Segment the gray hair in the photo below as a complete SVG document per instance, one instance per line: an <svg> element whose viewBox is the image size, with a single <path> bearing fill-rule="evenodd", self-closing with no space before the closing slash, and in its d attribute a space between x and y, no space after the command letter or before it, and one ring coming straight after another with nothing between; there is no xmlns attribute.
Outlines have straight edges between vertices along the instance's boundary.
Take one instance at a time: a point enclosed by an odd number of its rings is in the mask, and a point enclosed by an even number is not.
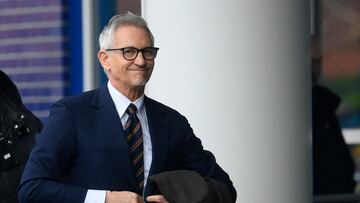
<svg viewBox="0 0 360 203"><path fill-rule="evenodd" d="M154 43L154 38L149 28L148 27L147 23L142 17L137 15L130 12L127 12L129 13L118 15L116 15L111 18L108 23L103 29L101 33L100 32L99 41L100 49L107 49L112 48L114 38L113 38L115 30L120 27L129 25L144 29L147 32L152 44L153 47Z"/></svg>

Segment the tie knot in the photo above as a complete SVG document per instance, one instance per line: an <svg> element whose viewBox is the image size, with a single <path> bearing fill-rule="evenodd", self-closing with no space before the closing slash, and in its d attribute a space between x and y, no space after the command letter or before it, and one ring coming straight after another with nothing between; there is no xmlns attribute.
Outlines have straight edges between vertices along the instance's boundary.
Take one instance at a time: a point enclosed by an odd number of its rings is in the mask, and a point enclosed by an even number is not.
<svg viewBox="0 0 360 203"><path fill-rule="evenodd" d="M126 110L126 111L129 115L133 115L136 114L137 108L133 103L131 103Z"/></svg>

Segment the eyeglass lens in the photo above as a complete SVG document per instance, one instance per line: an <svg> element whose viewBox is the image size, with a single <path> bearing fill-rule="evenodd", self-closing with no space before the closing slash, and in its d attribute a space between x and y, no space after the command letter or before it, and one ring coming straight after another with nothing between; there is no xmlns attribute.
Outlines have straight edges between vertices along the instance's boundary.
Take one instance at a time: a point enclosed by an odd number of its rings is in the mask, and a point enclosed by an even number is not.
<svg viewBox="0 0 360 203"><path fill-rule="evenodd" d="M138 54L139 51L141 51L143 55L144 58L148 60L151 60L155 58L157 54L157 49L150 47L139 50L135 48L130 47L128 48L124 48L123 52L124 58L128 60L132 60L136 58Z"/></svg>

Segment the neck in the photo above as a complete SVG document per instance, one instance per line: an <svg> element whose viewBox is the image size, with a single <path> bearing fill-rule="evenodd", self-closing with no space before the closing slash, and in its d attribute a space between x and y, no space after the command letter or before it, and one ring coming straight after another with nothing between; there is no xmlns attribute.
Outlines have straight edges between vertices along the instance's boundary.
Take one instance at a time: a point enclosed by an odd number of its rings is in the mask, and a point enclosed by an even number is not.
<svg viewBox="0 0 360 203"><path fill-rule="evenodd" d="M145 86L132 87L128 87L121 85L117 85L113 83L110 81L113 87L118 91L125 96L132 102L136 101L139 98L144 94L144 90Z"/></svg>
<svg viewBox="0 0 360 203"><path fill-rule="evenodd" d="M138 88L128 89L125 91L124 92L120 91L123 95L124 95L132 102L136 101L139 98L144 94L144 87L140 87Z"/></svg>

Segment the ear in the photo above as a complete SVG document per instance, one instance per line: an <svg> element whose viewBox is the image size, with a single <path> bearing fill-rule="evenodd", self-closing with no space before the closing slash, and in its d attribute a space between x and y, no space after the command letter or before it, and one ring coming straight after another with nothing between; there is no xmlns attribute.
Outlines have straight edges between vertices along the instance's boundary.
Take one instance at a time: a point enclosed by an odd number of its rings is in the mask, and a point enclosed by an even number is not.
<svg viewBox="0 0 360 203"><path fill-rule="evenodd" d="M105 50L101 49L102 50L99 50L97 57L98 55L98 59L101 64L105 70L109 70L110 69L109 56L107 52Z"/></svg>

